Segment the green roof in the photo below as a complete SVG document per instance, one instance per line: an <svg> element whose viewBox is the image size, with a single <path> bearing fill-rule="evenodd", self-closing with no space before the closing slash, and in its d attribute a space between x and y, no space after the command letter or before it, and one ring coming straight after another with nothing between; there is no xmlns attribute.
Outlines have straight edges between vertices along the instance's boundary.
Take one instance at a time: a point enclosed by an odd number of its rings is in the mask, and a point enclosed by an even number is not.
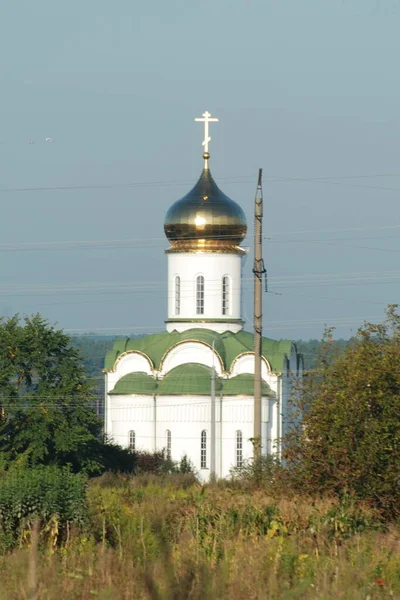
<svg viewBox="0 0 400 600"><path fill-rule="evenodd" d="M197 363L188 363L176 367L161 379L157 380L153 377L145 373L139 372L126 375L119 380L110 394L115 395L180 395L211 395L211 368ZM216 395L241 395L252 396L254 389L254 376L250 374L242 374L228 380L215 377L215 389ZM267 383L262 382L262 396L273 396L273 393Z"/></svg>
<svg viewBox="0 0 400 600"><path fill-rule="evenodd" d="M223 380L223 389L222 391L223 395L240 395L253 396L254 392L254 376L251 374L242 374L227 380ZM262 396L274 396L274 394L269 386L266 382L262 381Z"/></svg>
<svg viewBox="0 0 400 600"><path fill-rule="evenodd" d="M159 381L158 392L161 395L211 395L211 368L197 363L188 363L178 366L172 369L166 374L164 378ZM222 388L221 378L216 377L215 382L215 389L216 393L220 392Z"/></svg>
<svg viewBox="0 0 400 600"><path fill-rule="evenodd" d="M253 352L254 344L254 334L244 331L233 333L229 332L221 334L208 329L194 328L183 332L164 332L145 336L138 338L120 338L115 341L113 349L106 354L105 363L105 370L112 370L117 359L120 354L131 351L137 351L146 355L155 369L159 370L163 358L167 351L177 344L189 340L202 342L210 346L215 342L215 349L222 361L225 370L230 370L232 363L236 357L243 353ZM283 372L285 357L290 358L292 341L288 340L277 341L267 338L263 338L262 348L263 354L271 366L272 372Z"/></svg>
<svg viewBox="0 0 400 600"><path fill-rule="evenodd" d="M134 372L126 375L119 380L110 394L129 394L152 395L157 391L157 382L155 378L143 372Z"/></svg>

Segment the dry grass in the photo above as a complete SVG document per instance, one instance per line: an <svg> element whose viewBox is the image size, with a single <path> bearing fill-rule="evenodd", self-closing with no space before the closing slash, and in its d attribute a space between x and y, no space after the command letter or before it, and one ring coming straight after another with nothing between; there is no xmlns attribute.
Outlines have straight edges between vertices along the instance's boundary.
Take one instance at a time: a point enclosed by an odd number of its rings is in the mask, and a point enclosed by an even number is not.
<svg viewBox="0 0 400 600"><path fill-rule="evenodd" d="M332 499L322 499L273 497L261 491L251 493L226 486L203 488L155 478L144 481L129 479L94 483L89 491L90 520L85 528L73 531L60 547L53 549L42 532L36 545L35 537L25 536L28 544L0 558L0 600L67 600L97 598L104 600L258 599L333 599L370 600L385 598L400 598L400 528L392 524L387 531L374 530L376 515L363 508L350 506L345 509Z"/></svg>

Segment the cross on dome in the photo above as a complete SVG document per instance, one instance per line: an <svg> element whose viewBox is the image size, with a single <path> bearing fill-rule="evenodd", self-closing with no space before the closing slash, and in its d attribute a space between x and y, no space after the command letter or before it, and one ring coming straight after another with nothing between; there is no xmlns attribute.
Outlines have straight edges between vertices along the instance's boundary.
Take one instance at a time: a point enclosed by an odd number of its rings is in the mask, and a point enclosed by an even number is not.
<svg viewBox="0 0 400 600"><path fill-rule="evenodd" d="M220 120L217 118L212 118L210 113L206 110L200 118L195 118L195 122L204 122L204 139L202 143L204 150L203 157L205 161L205 168L209 168L208 167L209 152L208 145L211 140L211 138L209 135L209 122L217 122Z"/></svg>

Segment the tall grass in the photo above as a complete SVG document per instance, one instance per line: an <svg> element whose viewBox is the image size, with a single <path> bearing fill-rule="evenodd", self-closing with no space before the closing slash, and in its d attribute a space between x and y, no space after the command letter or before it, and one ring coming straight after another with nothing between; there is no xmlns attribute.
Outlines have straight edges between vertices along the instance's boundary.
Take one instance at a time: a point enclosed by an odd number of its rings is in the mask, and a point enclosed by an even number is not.
<svg viewBox="0 0 400 600"><path fill-rule="evenodd" d="M38 535L18 536L20 546L0 557L0 599L49 600L99 598L104 600L191 599L348 599L400 598L400 526L383 524L377 513L350 500L341 503L331 498L288 497L261 490L250 492L238 486L220 485L200 486L189 476L102 477L89 483L87 499L88 512L84 524L72 525L68 536L56 547L45 533L46 523L42 522Z"/></svg>

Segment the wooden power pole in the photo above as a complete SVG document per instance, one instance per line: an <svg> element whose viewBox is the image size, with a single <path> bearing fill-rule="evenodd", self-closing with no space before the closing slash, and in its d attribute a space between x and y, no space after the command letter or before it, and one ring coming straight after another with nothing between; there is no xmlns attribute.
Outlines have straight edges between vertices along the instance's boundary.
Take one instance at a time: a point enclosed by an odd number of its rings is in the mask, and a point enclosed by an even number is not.
<svg viewBox="0 0 400 600"><path fill-rule="evenodd" d="M262 228L263 206L262 181L262 169L259 169L258 180L255 202L255 218L254 241L254 265L253 269L254 277L254 343L255 365L254 388L254 456L260 455L262 448L262 431L261 427L262 415L261 359L262 355L262 278L265 271L262 253Z"/></svg>

